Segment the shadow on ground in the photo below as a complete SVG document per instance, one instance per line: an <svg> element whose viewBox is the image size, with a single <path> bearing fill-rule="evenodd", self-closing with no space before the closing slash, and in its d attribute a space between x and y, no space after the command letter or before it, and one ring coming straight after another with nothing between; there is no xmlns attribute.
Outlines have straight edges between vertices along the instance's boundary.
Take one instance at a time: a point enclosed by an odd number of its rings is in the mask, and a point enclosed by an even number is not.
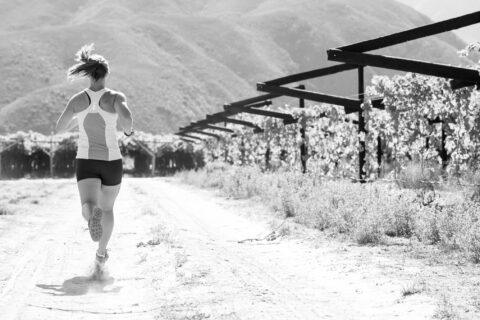
<svg viewBox="0 0 480 320"><path fill-rule="evenodd" d="M56 296L75 296L84 295L90 292L101 293L115 293L121 290L121 286L115 286L111 287L115 280L113 277L106 277L99 279L94 275L89 276L77 276L70 279L64 281L62 285L38 284L36 286L46 291L45 293Z"/></svg>

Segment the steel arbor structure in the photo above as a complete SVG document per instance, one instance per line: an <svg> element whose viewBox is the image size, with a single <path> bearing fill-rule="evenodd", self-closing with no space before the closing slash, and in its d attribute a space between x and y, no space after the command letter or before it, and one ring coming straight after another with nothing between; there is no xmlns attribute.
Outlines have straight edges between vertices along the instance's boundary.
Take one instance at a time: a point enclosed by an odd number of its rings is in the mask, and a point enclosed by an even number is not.
<svg viewBox="0 0 480 320"><path fill-rule="evenodd" d="M364 67L369 66L422 74L450 79L450 84L453 90L468 86L475 86L480 87L480 76L478 70L456 67L435 63L364 53L369 51L376 50L472 25L480 22L480 11L473 13L393 34L345 46L327 50L328 59L332 61L341 62L341 64L291 75L284 77L263 82L257 83L257 90L268 94L239 101L224 105L224 111L211 115L207 115L206 119L198 121L180 129L179 135L188 138L201 139L196 136L190 136L186 133L200 133L204 129L226 131L210 125L221 122L232 123L254 128L257 133L263 130L252 123L228 118L242 112L282 119L287 124L298 122L291 115L268 110L262 110L258 108L271 104L271 99L283 96L298 98L300 107L304 107L304 101L307 100L340 106L344 107L346 114L358 113L358 133L366 133L364 119L361 106L364 102L365 91L364 74ZM285 85L320 77L325 77L342 72L356 70L358 75L358 95L356 99L305 90L303 85L295 87L286 87ZM359 180L364 182L366 175L364 169L366 156L365 141L359 141ZM301 147L302 163L302 171L306 171L306 146L303 142ZM385 109L382 99L375 99L371 101L373 108ZM378 137L377 159L380 164L382 154L380 137ZM300 132L303 139L305 136L305 127L303 123Z"/></svg>

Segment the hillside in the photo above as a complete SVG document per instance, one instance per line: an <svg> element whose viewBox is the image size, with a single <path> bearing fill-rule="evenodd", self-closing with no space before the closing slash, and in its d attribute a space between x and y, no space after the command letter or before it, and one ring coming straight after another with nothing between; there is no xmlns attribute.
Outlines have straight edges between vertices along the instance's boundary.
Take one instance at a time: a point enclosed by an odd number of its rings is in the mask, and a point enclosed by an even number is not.
<svg viewBox="0 0 480 320"><path fill-rule="evenodd" d="M207 113L219 111L224 103L256 95L255 83L273 78L328 65L325 49L380 36L429 23L429 19L410 8L393 0L315 0L183 0L179 1L157 0L130 1L126 0L82 1L41 0L33 2L25 0L0 0L2 7L0 17L0 133L19 130L33 130L48 134L70 95L87 86L87 81L67 82L66 71L73 63L74 53L84 44L94 42L98 53L102 54L109 60L112 71L108 85L125 93L133 110L137 129L158 133L175 131L178 126L203 117ZM466 44L456 36L450 33L381 51L388 54L447 63L455 65L464 63L455 52ZM307 88L330 93L353 95L356 89L353 73L321 81L307 82ZM368 76L380 71L367 69Z"/></svg>
<svg viewBox="0 0 480 320"><path fill-rule="evenodd" d="M397 0L397 1L408 5L420 12L426 15L434 21L438 21L480 10L480 1L476 0L461 0L457 1L445 0ZM463 28L462 28L455 31L461 38L470 43L480 41L480 24Z"/></svg>

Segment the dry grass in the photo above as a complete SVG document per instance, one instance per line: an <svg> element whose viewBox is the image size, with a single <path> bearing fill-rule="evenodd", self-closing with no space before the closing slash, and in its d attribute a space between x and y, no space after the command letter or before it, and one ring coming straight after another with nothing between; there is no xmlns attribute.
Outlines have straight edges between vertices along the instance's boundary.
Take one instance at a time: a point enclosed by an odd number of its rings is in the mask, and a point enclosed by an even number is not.
<svg viewBox="0 0 480 320"><path fill-rule="evenodd" d="M150 232L152 238L146 242L139 242L136 247L156 246L162 244L169 246L173 246L175 242L175 232L161 223L151 229Z"/></svg>
<svg viewBox="0 0 480 320"><path fill-rule="evenodd" d="M377 182L366 184L352 183L348 181L328 181L312 174L302 174L298 172L262 172L256 167L232 167L221 164L209 164L202 170L180 173L180 178L185 182L201 187L210 187L219 188L227 196L237 198L255 198L268 206L282 218L291 218L296 222L334 234L342 234L363 245L373 245L383 243L390 237L413 238L425 244L434 244L445 250L456 250L475 263L480 263L480 222L477 214L480 210L480 203L467 197L454 198L462 192L451 191L452 187L445 183L443 190L433 189L431 184L422 183L423 176L413 167L406 171L403 177L408 183L409 188L399 188L398 184Z"/></svg>
<svg viewBox="0 0 480 320"><path fill-rule="evenodd" d="M14 213L13 209L10 207L6 205L2 204L0 204L0 216L9 215L13 215Z"/></svg>
<svg viewBox="0 0 480 320"><path fill-rule="evenodd" d="M426 289L426 284L423 280L422 282L417 281L413 281L406 286L402 288L402 292L401 293L402 297L405 297L410 296L415 294L419 294L425 291Z"/></svg>
<svg viewBox="0 0 480 320"><path fill-rule="evenodd" d="M447 296L444 295L440 301L438 302L437 307L433 316L434 319L445 320L453 320L460 319L459 314L455 311L454 307Z"/></svg>

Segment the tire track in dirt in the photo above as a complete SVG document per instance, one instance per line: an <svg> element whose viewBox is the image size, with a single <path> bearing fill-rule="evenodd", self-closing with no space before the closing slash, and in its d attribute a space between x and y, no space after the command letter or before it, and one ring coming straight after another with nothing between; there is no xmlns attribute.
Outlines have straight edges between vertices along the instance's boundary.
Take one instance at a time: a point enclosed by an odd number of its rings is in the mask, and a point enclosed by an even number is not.
<svg viewBox="0 0 480 320"><path fill-rule="evenodd" d="M337 260L345 258L340 254L323 250L319 255L299 243L287 240L270 245L253 244L237 244L238 240L255 237L271 232L269 228L256 228L258 224L246 219L241 219L212 203L214 199L198 194L190 187L166 180L156 179L142 182L135 187L142 189L146 197L155 198L155 203L166 216L166 220L175 224L178 229L187 229L183 234L190 250L202 252L203 256L217 265L216 273L230 273L231 281L237 284L234 310L240 319L386 319L390 318L403 319L429 319L435 307L431 299L423 295L416 295L407 299L401 299L401 280L388 278L379 280L373 265L367 277L364 273L347 270L356 262Z"/></svg>
<svg viewBox="0 0 480 320"><path fill-rule="evenodd" d="M0 265L2 276L0 291L0 320L89 319L115 320L188 319L278 319L379 319L425 319L424 313L415 313L423 300L396 308L392 303L391 285L384 290L377 288L359 273L348 274L336 268L339 262L343 271L351 265L336 260L339 255L321 256L310 254L306 247L289 240L271 243L237 244L238 240L256 237L270 232L269 226L251 221L217 205L213 198L167 179L125 179L115 210L116 224L111 245L110 274L106 281L93 283L88 280L89 273L87 269L93 261L95 246L90 240L80 215L77 191L73 180L67 183L52 181L47 187L56 191L46 196L44 204L37 207L38 212L18 216L26 223L12 224L11 229L0 235L0 241L10 241L2 257L9 259ZM141 204L157 209L166 224L175 225L181 243L161 251L161 247L136 248L136 244L151 236L148 232L158 221L159 216L142 213ZM349 287L351 282L370 292L375 292L377 301L370 301ZM186 251L191 260L184 266L173 258L179 248ZM172 277L168 288L162 288L166 276ZM146 263L140 262L143 254L151 254ZM5 252L19 252L8 257ZM331 259L328 263L318 259ZM171 257L161 257L164 252Z"/></svg>
<svg viewBox="0 0 480 320"><path fill-rule="evenodd" d="M90 319L115 320L120 319L151 320L157 317L160 300L156 299L154 291L146 279L137 275L135 238L145 227L135 221L136 204L127 196L130 191L127 182L119 197L116 215L123 218L117 220L116 232L114 231L112 245L114 253L109 262L110 273L105 276L103 281L94 281L91 277L96 244L91 242L85 223L81 217L77 190L74 182L69 180L67 184L49 180L48 188L58 189L44 199L45 205L39 205L17 217L20 224L13 220L8 232L0 236L0 241L9 241L9 251L19 253L8 258L8 265L0 266L5 278L0 293L0 320ZM29 181L21 181L18 188L22 189L22 184L33 183Z"/></svg>
<svg viewBox="0 0 480 320"><path fill-rule="evenodd" d="M52 252L57 248L63 248L56 243L62 238L57 236L66 225L70 227L71 223L64 219L65 218L61 213L66 209L60 204L55 202L49 210L53 215L40 215L45 218L41 223L34 226L33 230L19 230L13 225L7 237L11 237L16 234L16 239L21 247L18 251L20 255L16 255L8 257L12 259L10 262L13 271L10 275L4 286L0 295L0 310L2 310L2 319L16 319L22 314L28 303L28 299L37 282L46 271L45 268L48 260L52 258Z"/></svg>
<svg viewBox="0 0 480 320"><path fill-rule="evenodd" d="M220 269L228 272L234 270L233 276L239 281L244 290L249 291L250 299L259 300L269 300L269 307L265 319L318 319L322 317L305 302L305 298L300 297L272 276L269 271L254 263L255 259L251 255L247 255L239 249L237 245L230 244L222 239L218 239L218 232L215 232L199 219L191 213L195 208L187 206L186 202L179 202L172 194L172 190L161 181L161 187L157 186L156 190L160 189L162 198L157 200L157 204L171 219L177 223L177 227L188 227L195 236L189 243L193 250L204 251L211 257L211 261L218 263L223 267ZM208 244L200 245L202 240L207 240ZM243 314L242 320L247 315Z"/></svg>

